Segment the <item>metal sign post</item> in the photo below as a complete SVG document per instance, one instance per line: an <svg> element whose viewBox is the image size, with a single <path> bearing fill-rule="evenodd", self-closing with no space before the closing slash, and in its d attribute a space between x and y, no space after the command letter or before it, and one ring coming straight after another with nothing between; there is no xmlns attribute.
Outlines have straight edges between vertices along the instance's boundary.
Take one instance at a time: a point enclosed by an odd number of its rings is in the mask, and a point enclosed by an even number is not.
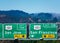
<svg viewBox="0 0 60 43"><path fill-rule="evenodd" d="M16 39L15 38L14 43L19 43L18 39Z"/></svg>

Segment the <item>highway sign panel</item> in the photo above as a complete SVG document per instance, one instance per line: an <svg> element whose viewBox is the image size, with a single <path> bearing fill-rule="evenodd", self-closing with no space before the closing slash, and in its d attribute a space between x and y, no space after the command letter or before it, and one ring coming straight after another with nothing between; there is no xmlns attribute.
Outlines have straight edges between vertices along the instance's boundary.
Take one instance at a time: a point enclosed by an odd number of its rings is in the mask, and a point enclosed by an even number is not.
<svg viewBox="0 0 60 43"><path fill-rule="evenodd" d="M53 23L31 23L29 26L29 38L38 39L42 38L47 39L52 39L57 38L57 24Z"/></svg>
<svg viewBox="0 0 60 43"><path fill-rule="evenodd" d="M2 30L3 32L2 28L2 24L0 24L0 40L2 37L2 33L3 35Z"/></svg>
<svg viewBox="0 0 60 43"><path fill-rule="evenodd" d="M17 24L13 23L8 23L3 25L4 27L4 37L5 39L10 38L14 39L15 37L15 39L17 38L21 39L19 38L26 38L26 26L28 26L24 23L22 24L18 23L20 24L15 23Z"/></svg>

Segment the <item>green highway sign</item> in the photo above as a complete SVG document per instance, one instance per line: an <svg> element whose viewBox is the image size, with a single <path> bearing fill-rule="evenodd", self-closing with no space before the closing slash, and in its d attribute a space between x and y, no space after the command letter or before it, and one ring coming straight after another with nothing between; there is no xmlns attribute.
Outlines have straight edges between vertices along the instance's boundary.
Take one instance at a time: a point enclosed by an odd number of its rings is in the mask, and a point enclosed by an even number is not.
<svg viewBox="0 0 60 43"><path fill-rule="evenodd" d="M3 35L2 30L2 24L0 24L0 40L2 37L2 33Z"/></svg>
<svg viewBox="0 0 60 43"><path fill-rule="evenodd" d="M29 38L34 39L41 39L39 38L48 39L56 39L57 37L57 24L53 23L31 23L29 26Z"/></svg>
<svg viewBox="0 0 60 43"><path fill-rule="evenodd" d="M50 40L51 39L52 40L52 39L57 39L58 36L57 31L58 28L57 27L59 26L56 24L55 23L30 23L29 26L27 26L27 24L26 23L4 23L4 24L2 24L0 23L0 40L4 40L5 39L5 40L9 40L10 39L10 40L13 40L13 39L26 39L27 40L27 39L40 39L41 38L41 39L47 39ZM28 29L29 29L29 31L27 30L27 27L29 27ZM27 35L29 35L29 37L27 38ZM27 33L27 32L29 32ZM28 33L30 33L28 34Z"/></svg>
<svg viewBox="0 0 60 43"><path fill-rule="evenodd" d="M4 38L14 38L14 32L18 31L16 30L17 28L17 24L5 24L3 25L4 27Z"/></svg>
<svg viewBox="0 0 60 43"><path fill-rule="evenodd" d="M4 30L4 39L15 39L13 38L17 39L15 38L21 39L22 38L26 38L26 31L27 27L26 29L27 25L25 23L21 24L16 24L18 23L14 24L16 23L6 23L8 24L3 24Z"/></svg>

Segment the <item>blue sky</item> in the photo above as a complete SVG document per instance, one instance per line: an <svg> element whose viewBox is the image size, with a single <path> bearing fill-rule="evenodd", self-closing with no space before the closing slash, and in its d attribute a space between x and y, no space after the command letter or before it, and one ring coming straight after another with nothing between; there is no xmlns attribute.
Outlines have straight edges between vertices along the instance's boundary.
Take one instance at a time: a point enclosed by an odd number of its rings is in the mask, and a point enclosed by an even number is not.
<svg viewBox="0 0 60 43"><path fill-rule="evenodd" d="M0 10L20 10L30 13L36 13L43 12L56 13L60 13L60 0L0 0Z"/></svg>

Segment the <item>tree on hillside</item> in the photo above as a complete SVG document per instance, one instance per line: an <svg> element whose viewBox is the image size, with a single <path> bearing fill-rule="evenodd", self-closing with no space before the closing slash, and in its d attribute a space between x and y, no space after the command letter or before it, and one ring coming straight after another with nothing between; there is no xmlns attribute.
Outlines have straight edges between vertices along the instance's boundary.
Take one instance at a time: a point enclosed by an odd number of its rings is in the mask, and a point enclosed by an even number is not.
<svg viewBox="0 0 60 43"><path fill-rule="evenodd" d="M52 22L56 23L57 21L58 23L58 19L55 17L54 17Z"/></svg>

